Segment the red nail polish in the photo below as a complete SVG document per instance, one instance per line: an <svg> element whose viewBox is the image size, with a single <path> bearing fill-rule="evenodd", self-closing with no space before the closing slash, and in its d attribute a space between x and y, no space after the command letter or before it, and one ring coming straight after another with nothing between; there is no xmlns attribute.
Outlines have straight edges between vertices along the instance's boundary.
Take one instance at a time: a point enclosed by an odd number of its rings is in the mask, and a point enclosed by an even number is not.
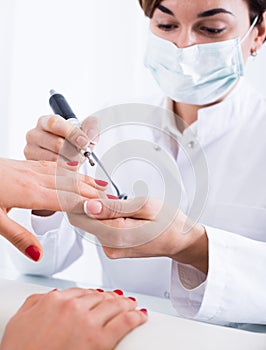
<svg viewBox="0 0 266 350"><path fill-rule="evenodd" d="M118 200L119 198L118 197L113 195L107 194L107 196L109 199Z"/></svg>
<svg viewBox="0 0 266 350"><path fill-rule="evenodd" d="M97 180L96 178L95 183L100 186L105 187L108 185L108 182L101 180Z"/></svg>
<svg viewBox="0 0 266 350"><path fill-rule="evenodd" d="M67 162L67 165L72 166L78 166L79 163L76 161L72 161L74 162Z"/></svg>
<svg viewBox="0 0 266 350"><path fill-rule="evenodd" d="M132 301L136 301L136 298L129 296L128 298L132 300Z"/></svg>
<svg viewBox="0 0 266 350"><path fill-rule="evenodd" d="M143 308L138 311L140 311L146 315L147 317L148 313L147 309Z"/></svg>
<svg viewBox="0 0 266 350"><path fill-rule="evenodd" d="M95 289L99 292L102 292L100 293L104 292L104 290L100 288Z"/></svg>
<svg viewBox="0 0 266 350"><path fill-rule="evenodd" d="M40 249L35 246L29 246L25 251L26 255L30 257L33 260L37 262L39 259L41 255Z"/></svg>
<svg viewBox="0 0 266 350"><path fill-rule="evenodd" d="M123 291L118 289L114 290L113 292L121 296L124 295Z"/></svg>
<svg viewBox="0 0 266 350"><path fill-rule="evenodd" d="M56 288L50 291L50 293L52 293L56 291L58 291L58 289Z"/></svg>

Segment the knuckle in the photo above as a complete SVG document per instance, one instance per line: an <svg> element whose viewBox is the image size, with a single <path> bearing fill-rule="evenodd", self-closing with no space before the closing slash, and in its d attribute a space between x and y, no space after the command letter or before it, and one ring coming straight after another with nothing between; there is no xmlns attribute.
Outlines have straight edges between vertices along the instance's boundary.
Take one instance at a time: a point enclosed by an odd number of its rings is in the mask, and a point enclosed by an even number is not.
<svg viewBox="0 0 266 350"><path fill-rule="evenodd" d="M33 129L29 130L26 134L26 142L28 143L32 143L34 139L35 131L35 129Z"/></svg>
<svg viewBox="0 0 266 350"><path fill-rule="evenodd" d="M141 323L141 316L138 312L134 312L130 311L128 312L124 312L122 316L123 318L123 324L125 324L127 328L131 329L133 328L140 323Z"/></svg>
<svg viewBox="0 0 266 350"><path fill-rule="evenodd" d="M75 314L79 312L81 308L80 309L80 304L78 299L74 298L66 300L65 300L63 304L63 308L65 311L66 312L71 314Z"/></svg>
<svg viewBox="0 0 266 350"><path fill-rule="evenodd" d="M25 304L31 304L40 299L41 296L37 294L33 294L29 296L25 299L24 305Z"/></svg>
<svg viewBox="0 0 266 350"><path fill-rule="evenodd" d="M65 143L65 140L62 138L57 138L54 145L54 149L55 153L60 154L62 150Z"/></svg>
<svg viewBox="0 0 266 350"><path fill-rule="evenodd" d="M25 245L28 245L28 232L24 229L21 227L19 231L18 231L13 235L9 237L9 241L15 246L20 249L24 248Z"/></svg>
<svg viewBox="0 0 266 350"><path fill-rule="evenodd" d="M31 157L31 149L27 144L24 149L24 154L26 158L26 159L30 159Z"/></svg>
<svg viewBox="0 0 266 350"><path fill-rule="evenodd" d="M53 305L58 304L62 301L62 297L59 291L53 291L53 293L47 293L43 295L43 301L45 305Z"/></svg>
<svg viewBox="0 0 266 350"><path fill-rule="evenodd" d="M43 117L47 119L48 118L47 122L47 126L49 130L53 131L57 127L58 123L63 119L57 115L53 115L49 116ZM43 123L44 121L46 119L43 119Z"/></svg>
<svg viewBox="0 0 266 350"><path fill-rule="evenodd" d="M50 153L49 155L50 156L46 158L48 159L49 157L49 161L52 162L57 162L58 160L58 155L54 153Z"/></svg>

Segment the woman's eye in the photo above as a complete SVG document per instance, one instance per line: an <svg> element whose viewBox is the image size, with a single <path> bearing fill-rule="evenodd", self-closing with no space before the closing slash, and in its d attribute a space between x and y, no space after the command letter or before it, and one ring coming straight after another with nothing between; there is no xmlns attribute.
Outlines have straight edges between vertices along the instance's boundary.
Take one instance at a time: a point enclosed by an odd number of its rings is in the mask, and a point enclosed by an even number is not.
<svg viewBox="0 0 266 350"><path fill-rule="evenodd" d="M169 31L173 30L177 28L177 26L172 24L158 24L158 28L164 31Z"/></svg>
<svg viewBox="0 0 266 350"><path fill-rule="evenodd" d="M204 27L199 28L201 29L201 31L207 32L209 34L218 34L222 33L225 29L226 28L218 28Z"/></svg>

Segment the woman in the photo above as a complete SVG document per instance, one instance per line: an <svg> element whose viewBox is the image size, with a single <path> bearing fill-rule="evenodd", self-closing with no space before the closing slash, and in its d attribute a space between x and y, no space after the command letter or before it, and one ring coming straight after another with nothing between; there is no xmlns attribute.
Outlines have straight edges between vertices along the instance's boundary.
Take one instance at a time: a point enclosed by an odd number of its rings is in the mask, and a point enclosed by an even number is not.
<svg viewBox="0 0 266 350"><path fill-rule="evenodd" d="M214 0L208 1L166 0L162 1L144 0L139 2L150 21L151 34L148 42L145 62L164 93L163 100L153 101L153 105L170 109L179 117L162 119L161 128L182 144L183 148L155 138L150 140L157 143L157 150L164 149L170 152L180 171L183 203L173 213L171 220L156 237L141 244L117 248L125 236L130 239L138 234L139 222L152 223L154 229L163 222L165 215L158 215L162 202L149 198L145 205L141 199L125 202L117 201L107 202L109 207L105 208L105 201L89 201L85 208L88 215L94 219L89 219L84 215L69 215L70 222L86 231L94 233L105 246L105 233L114 237L113 246L98 248L104 275L104 284L111 286L115 284L125 289L165 297L170 296L178 314L216 323L266 323L265 296L266 276L264 271L265 261L266 194L264 183L266 168L264 162L266 101L241 78L249 56L255 56L263 44L266 34L266 1L257 0ZM25 152L28 159L37 159L41 153L47 160L54 156L56 143L68 134L58 133L55 127L42 128L40 121L36 128L28 134L28 141ZM207 180L205 171L201 175L199 188L205 187L208 180L208 197L199 216L198 224L190 226L185 236L184 233L195 193L195 183L186 154L193 160L195 169L198 164L199 150L203 151L207 164ZM50 233L41 231L42 222L40 218L35 233L42 232L42 243L48 245ZM58 220L58 235L64 236L66 224L62 218ZM123 191L127 192L131 184L129 180L130 171L124 174ZM50 143L39 142L37 135L49 135ZM33 267L25 262L22 268L24 272L33 271ZM47 265L43 268L49 275L56 267ZM83 123L83 130L89 129L89 119ZM102 136L98 147L104 147L105 140ZM67 124L58 117L62 130ZM120 129L115 138L108 140L109 144L121 135ZM108 258L132 258L112 261ZM63 258L58 269L65 268ZM115 219L120 216L129 218L125 220ZM163 214L169 212L165 206ZM191 133L196 135L196 139L191 137ZM104 221L96 221L95 217ZM53 220L53 216L46 221Z"/></svg>
<svg viewBox="0 0 266 350"><path fill-rule="evenodd" d="M90 290L74 288L62 291L54 290L46 294L33 295L28 298L23 305L8 323L0 346L0 350L12 350L49 349L53 350L70 349L90 349L94 350L113 349L124 336L147 319L147 309L136 310L137 300L119 295L115 292L105 292L101 290ZM96 196L96 189L104 191L104 187L100 186L90 177L78 176L76 180L79 186L73 186L73 173L72 168L77 168L77 163L70 162L60 166L54 162L15 161L17 160L0 159L1 169L5 169L0 174L0 196L1 200L0 219L0 230L3 236L34 261L38 261L41 257L41 247L37 239L28 231L7 217L7 213L12 207L73 211L77 213L83 211L83 202L86 198Z"/></svg>

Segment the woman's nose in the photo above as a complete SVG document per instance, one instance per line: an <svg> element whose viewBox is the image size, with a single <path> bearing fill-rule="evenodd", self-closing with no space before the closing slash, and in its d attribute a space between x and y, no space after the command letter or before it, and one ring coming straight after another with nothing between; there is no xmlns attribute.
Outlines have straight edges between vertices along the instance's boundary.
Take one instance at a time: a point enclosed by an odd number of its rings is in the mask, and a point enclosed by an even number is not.
<svg viewBox="0 0 266 350"><path fill-rule="evenodd" d="M188 30L184 30L180 32L179 32L176 37L173 43L178 47L181 48L185 48L197 44L196 39L193 34L189 31Z"/></svg>

